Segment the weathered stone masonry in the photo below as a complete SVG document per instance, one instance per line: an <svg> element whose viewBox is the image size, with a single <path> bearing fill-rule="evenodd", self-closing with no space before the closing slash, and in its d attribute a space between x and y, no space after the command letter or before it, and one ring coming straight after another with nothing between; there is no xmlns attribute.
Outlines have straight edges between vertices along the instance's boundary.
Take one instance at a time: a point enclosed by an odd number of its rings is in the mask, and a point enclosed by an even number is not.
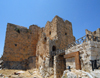
<svg viewBox="0 0 100 78"><path fill-rule="evenodd" d="M32 58L36 58L36 45L38 40L38 36L40 29L38 26L33 25L28 28L30 29L28 29L24 27L19 26L12 24L8 23L7 26L7 28L6 37L4 50L3 57L2 57L5 62L5 65L3 66L8 66L8 68L13 68L11 67L18 68L22 68L20 67L24 68L26 67L25 64L27 65L29 61L30 57L32 60ZM35 64L35 59L34 62ZM22 65L24 66L19 66ZM33 65L35 65L34 63Z"/></svg>
<svg viewBox="0 0 100 78"><path fill-rule="evenodd" d="M49 20L46 24L44 28L41 28L35 25L30 25L28 30L26 27L24 27L8 23L7 26L6 36L4 50L2 58L3 62L4 60L3 66L4 68L13 69L23 69L25 70L34 68L38 68L41 75L46 78L54 74L54 78L61 78L62 75L64 70L66 70L67 66L71 66L72 69L81 69L84 71L88 71L88 72L92 71L92 69L90 61L91 60L99 59L100 57L100 29L96 29L98 30L93 32L86 30L86 35L88 35L88 38L85 39L82 44L75 45L77 44L69 44L75 41L75 37L73 36L72 23L67 20L64 21L63 19L57 16L55 16L51 22ZM69 46L70 45L69 49L67 46ZM82 39L83 41L83 36ZM73 46L74 45L76 46Z"/></svg>
<svg viewBox="0 0 100 78"><path fill-rule="evenodd" d="M49 20L45 26L45 28L41 28L35 25L31 25L28 29L24 27L8 23L7 26L6 36L5 43L4 52L2 58L4 61L4 66L5 68L16 69L27 69L37 67L40 71L41 75L46 76L46 78L53 74L54 74L54 71L57 71L58 68L57 67L59 65L64 67L62 67L62 71L60 72L55 73L56 74L60 74L55 78L60 78L62 74L65 69L65 59L64 59L63 55L57 57L55 55L55 57L51 55L51 52L55 53L57 50L61 50L64 49L64 51L67 45L68 47L68 44L74 41L75 41L75 37L73 35L72 26L71 22L70 22L67 20L64 21L63 19L57 16L56 15L50 23ZM57 64L54 63L54 59L55 59L58 58L57 61L63 60L64 64L63 62L62 65L59 64L62 62L58 62ZM57 68L53 70L54 67L55 67ZM42 73L41 71L41 69L43 69Z"/></svg>
<svg viewBox="0 0 100 78"><path fill-rule="evenodd" d="M71 22L67 21L68 20L64 21L60 18L57 16L55 16L51 22L48 21L43 31L43 33L42 33L40 38L37 44L37 49L36 51L37 55L36 53L37 59L37 65L36 63L37 68L44 69L47 67L51 69L51 68L55 67L54 68L56 67L56 69L60 69L59 68L55 66L57 66L62 62L60 61L64 61L64 60L63 56L59 57L58 55L59 58L57 62L56 63L59 61L59 64L55 64L54 62L54 58L56 58L50 54L53 52L54 54L57 50L64 49L65 49L67 45L75 40L75 36L74 38L72 31L72 26ZM65 69L63 67L61 73L59 72L54 74L57 74L55 75L59 74L57 78L60 78L62 74ZM48 70L49 71L44 71L44 73L42 72L41 74L49 74L48 76L52 75L48 72L52 72ZM63 62L61 66L63 66L66 64L64 63ZM58 71L56 70L54 69L54 71ZM44 63L45 61L45 65ZM49 60L46 60L47 59Z"/></svg>

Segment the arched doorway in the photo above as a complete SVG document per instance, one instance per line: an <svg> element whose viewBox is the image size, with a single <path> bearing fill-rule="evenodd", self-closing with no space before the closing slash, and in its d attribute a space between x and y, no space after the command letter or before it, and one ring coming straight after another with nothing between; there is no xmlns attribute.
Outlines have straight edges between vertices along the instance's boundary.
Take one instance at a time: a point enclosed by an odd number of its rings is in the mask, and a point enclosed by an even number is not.
<svg viewBox="0 0 100 78"><path fill-rule="evenodd" d="M56 46L52 46L52 51L56 51Z"/></svg>

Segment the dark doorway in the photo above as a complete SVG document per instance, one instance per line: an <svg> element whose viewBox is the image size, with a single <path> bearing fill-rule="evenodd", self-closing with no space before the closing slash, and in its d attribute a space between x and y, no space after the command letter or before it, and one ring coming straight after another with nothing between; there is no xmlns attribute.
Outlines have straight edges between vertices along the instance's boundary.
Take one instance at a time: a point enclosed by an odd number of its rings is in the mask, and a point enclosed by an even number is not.
<svg viewBox="0 0 100 78"><path fill-rule="evenodd" d="M56 46L53 46L52 49L52 51L56 51Z"/></svg>
<svg viewBox="0 0 100 78"><path fill-rule="evenodd" d="M45 36L44 40L46 41L47 39Z"/></svg>
<svg viewBox="0 0 100 78"><path fill-rule="evenodd" d="M49 35L51 35L51 31L50 30Z"/></svg>

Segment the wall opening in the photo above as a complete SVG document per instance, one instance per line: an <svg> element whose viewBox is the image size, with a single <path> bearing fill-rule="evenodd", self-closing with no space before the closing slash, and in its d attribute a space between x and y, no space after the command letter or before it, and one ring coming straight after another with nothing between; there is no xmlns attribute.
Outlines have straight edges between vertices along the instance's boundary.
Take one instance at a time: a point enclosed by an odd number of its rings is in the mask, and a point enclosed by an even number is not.
<svg viewBox="0 0 100 78"><path fill-rule="evenodd" d="M64 34L67 35L67 33Z"/></svg>
<svg viewBox="0 0 100 78"><path fill-rule="evenodd" d="M76 69L80 69L81 71L81 64L79 56L79 51L77 52L71 53L64 55L64 58L69 59L69 58L73 58L74 56L75 60L75 65Z"/></svg>
<svg viewBox="0 0 100 78"><path fill-rule="evenodd" d="M51 31L50 30L49 35L51 35Z"/></svg>
<svg viewBox="0 0 100 78"><path fill-rule="evenodd" d="M20 29L18 28L14 29L16 30L16 32L20 33Z"/></svg>
<svg viewBox="0 0 100 78"><path fill-rule="evenodd" d="M17 44L14 45L17 46Z"/></svg>
<svg viewBox="0 0 100 78"><path fill-rule="evenodd" d="M53 46L52 49L52 51L56 51L56 46Z"/></svg>
<svg viewBox="0 0 100 78"><path fill-rule="evenodd" d="M47 39L45 36L44 40L46 41Z"/></svg>

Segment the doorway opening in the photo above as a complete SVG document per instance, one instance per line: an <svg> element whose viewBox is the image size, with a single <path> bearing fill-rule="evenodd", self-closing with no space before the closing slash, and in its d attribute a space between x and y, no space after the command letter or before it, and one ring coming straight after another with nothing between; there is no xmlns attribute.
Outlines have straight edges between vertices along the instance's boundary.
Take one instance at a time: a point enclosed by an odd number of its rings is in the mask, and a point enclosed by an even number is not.
<svg viewBox="0 0 100 78"><path fill-rule="evenodd" d="M53 46L52 49L52 51L56 51L56 46Z"/></svg>

